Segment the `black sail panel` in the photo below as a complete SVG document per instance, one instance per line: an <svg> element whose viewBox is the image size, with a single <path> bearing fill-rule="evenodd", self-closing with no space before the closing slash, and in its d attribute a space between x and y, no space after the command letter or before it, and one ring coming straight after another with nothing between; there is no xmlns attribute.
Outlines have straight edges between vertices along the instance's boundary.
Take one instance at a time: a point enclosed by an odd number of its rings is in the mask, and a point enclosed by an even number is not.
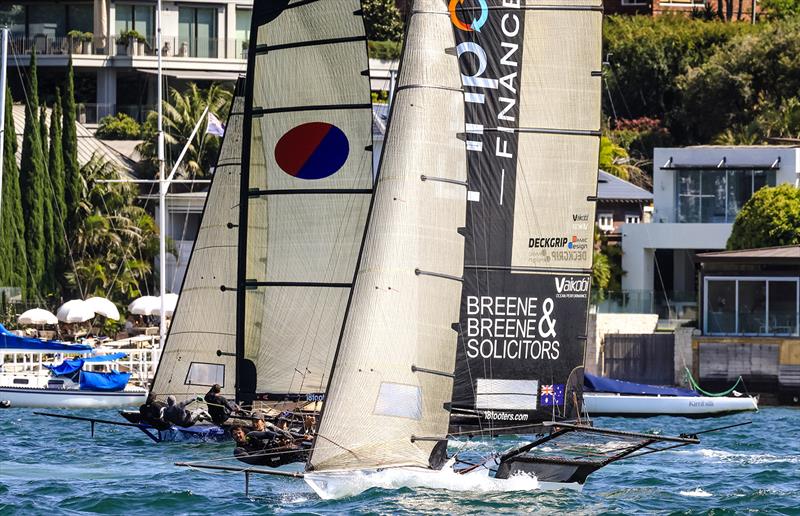
<svg viewBox="0 0 800 516"><path fill-rule="evenodd" d="M468 151L468 196L464 280L451 423L452 430L511 433L543 421L573 416L580 401L589 296L600 121L601 9L599 0L544 1L526 0L467 0L449 2L465 93L466 143Z"/></svg>

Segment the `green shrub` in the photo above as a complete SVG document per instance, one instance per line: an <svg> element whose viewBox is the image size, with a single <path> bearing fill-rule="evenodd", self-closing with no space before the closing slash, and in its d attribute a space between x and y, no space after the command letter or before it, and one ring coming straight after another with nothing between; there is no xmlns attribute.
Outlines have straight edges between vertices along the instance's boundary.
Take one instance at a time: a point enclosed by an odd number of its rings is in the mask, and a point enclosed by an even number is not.
<svg viewBox="0 0 800 516"><path fill-rule="evenodd" d="M369 41L368 44L369 57L375 59L388 60L399 59L401 51L401 43L393 41Z"/></svg>
<svg viewBox="0 0 800 516"><path fill-rule="evenodd" d="M114 116L107 116L101 119L95 136L100 139L115 140L136 140L141 138L142 130L141 125L131 117L122 112Z"/></svg>
<svg viewBox="0 0 800 516"><path fill-rule="evenodd" d="M766 187L758 190L739 212L734 223L731 234L727 242L727 248L732 250L800 244L800 190L789 183L775 187Z"/></svg>

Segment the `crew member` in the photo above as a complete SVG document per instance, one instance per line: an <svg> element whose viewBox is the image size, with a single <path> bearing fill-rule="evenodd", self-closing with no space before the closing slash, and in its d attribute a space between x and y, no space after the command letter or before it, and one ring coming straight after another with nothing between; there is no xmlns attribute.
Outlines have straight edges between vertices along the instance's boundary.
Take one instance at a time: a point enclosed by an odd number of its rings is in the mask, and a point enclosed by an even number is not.
<svg viewBox="0 0 800 516"><path fill-rule="evenodd" d="M177 403L175 396L169 395L167 398L167 406L164 410L163 415L163 419L177 426L184 427L190 427L203 417L210 417L207 412L201 409L197 409L191 412L185 409L187 406L196 400L193 398Z"/></svg>
<svg viewBox="0 0 800 516"><path fill-rule="evenodd" d="M229 400L221 395L221 386L218 384L214 384L205 396L204 399L207 404L209 413L213 422L218 425L223 424L230 416L232 412L241 410L239 406Z"/></svg>
<svg viewBox="0 0 800 516"><path fill-rule="evenodd" d="M142 422L158 428L164 425L163 412L165 409L165 404L156 400L156 395L152 392L150 392L147 397L146 402L139 407L139 411Z"/></svg>

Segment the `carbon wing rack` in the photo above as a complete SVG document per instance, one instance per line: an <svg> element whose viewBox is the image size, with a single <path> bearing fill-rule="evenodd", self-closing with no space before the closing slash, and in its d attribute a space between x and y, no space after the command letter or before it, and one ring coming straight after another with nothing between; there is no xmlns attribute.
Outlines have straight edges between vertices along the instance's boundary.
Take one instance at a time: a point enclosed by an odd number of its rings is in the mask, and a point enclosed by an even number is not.
<svg viewBox="0 0 800 516"><path fill-rule="evenodd" d="M496 478L506 478L519 473L534 474L539 481L579 485L584 483L588 475L601 468L615 462L700 443L699 434L711 432L751 423L747 422L703 431L691 434L682 434L676 437L598 428L584 424L562 423L545 423L546 430L537 440L509 451L495 459L497 465Z"/></svg>

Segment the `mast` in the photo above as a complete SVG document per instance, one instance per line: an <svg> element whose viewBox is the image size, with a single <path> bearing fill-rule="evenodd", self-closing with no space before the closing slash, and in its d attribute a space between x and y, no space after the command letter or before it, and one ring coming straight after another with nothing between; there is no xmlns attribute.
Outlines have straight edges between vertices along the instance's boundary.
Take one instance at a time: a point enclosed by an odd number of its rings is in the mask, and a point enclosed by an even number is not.
<svg viewBox="0 0 800 516"><path fill-rule="evenodd" d="M373 190L372 165L372 121L366 37L359 0L312 2L305 0L255 1L251 28L243 128L237 292L237 397L241 402L306 400L319 401L324 395L337 338L340 334Z"/></svg>
<svg viewBox="0 0 800 516"><path fill-rule="evenodd" d="M0 128L0 153L4 149L5 127L6 78L7 57L8 37L9 29L5 27L0 30L0 124L3 124ZM0 155L0 208L2 205L2 197L3 173L4 159Z"/></svg>
<svg viewBox="0 0 800 516"><path fill-rule="evenodd" d="M580 402L591 274L600 129L601 41L602 6L599 0L488 0L484 2L449 3L465 94L470 194L467 212L464 280L456 377L453 395L453 425L456 429L511 434L548 420L573 417Z"/></svg>
<svg viewBox="0 0 800 516"><path fill-rule="evenodd" d="M466 159L463 140L463 94L459 80L457 58L450 50L455 45L444 0L418 0L413 6L408 23L401 70L395 94L368 229L343 332L338 347L314 448L307 467L315 472L407 466L438 468L443 464L449 415L446 407L451 395L456 334L451 327L458 318L464 241L458 230L463 226L466 203Z"/></svg>
<svg viewBox="0 0 800 516"><path fill-rule="evenodd" d="M162 1L158 0L156 11L156 36L157 58L157 152L159 167L159 279L160 305L159 346L163 349L165 344L166 336L165 299L166 289L166 195L168 187L165 176L165 158L162 103L162 87L163 83L162 68L161 18L162 8Z"/></svg>

